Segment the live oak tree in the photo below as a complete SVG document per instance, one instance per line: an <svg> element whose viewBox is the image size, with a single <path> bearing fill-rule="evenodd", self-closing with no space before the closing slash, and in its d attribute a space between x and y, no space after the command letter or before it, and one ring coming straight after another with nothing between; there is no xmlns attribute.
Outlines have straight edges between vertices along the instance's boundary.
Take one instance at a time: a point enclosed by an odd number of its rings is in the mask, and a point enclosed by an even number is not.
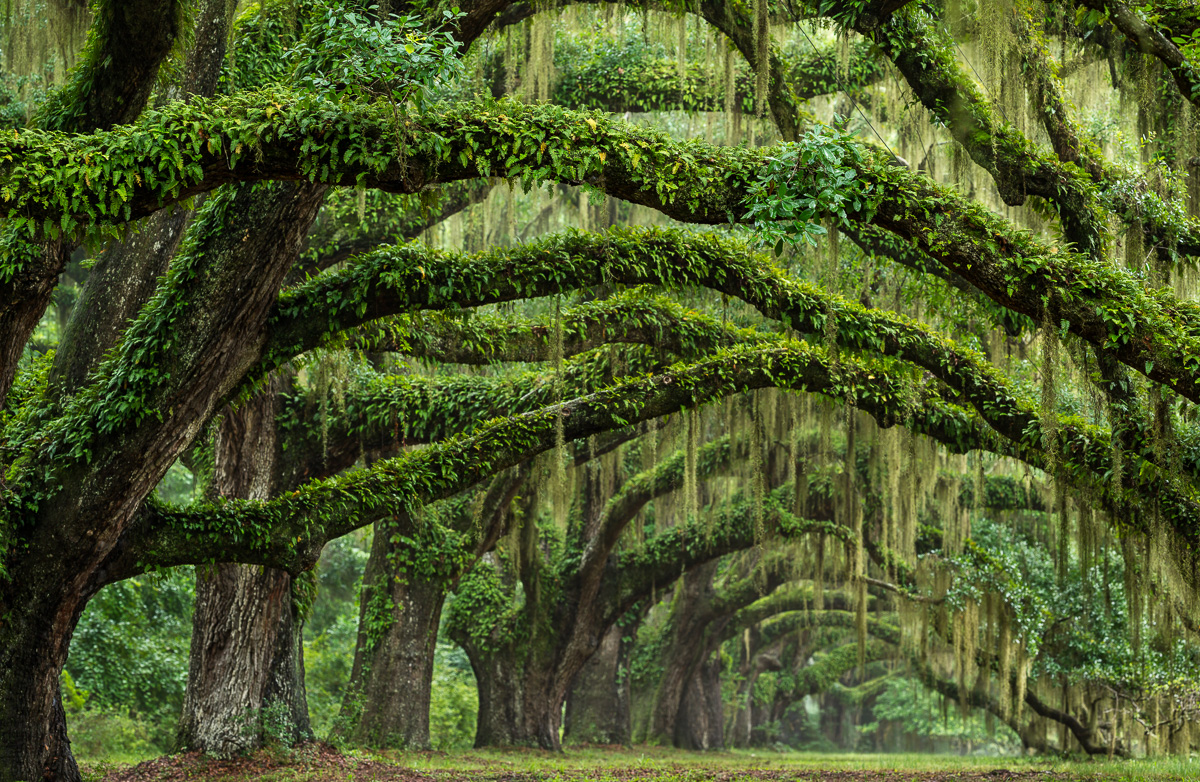
<svg viewBox="0 0 1200 782"><path fill-rule="evenodd" d="M57 686L73 627L89 598L105 585L163 566L224 563L267 566L297 575L311 566L326 540L380 520L419 519L421 508L566 444L764 387L823 395L950 448L1015 458L1052 476L1060 520L1067 490L1087 498L1088 520L1055 535L1056 557L1088 560L1118 537L1136 642L1147 610L1165 631L1196 632L1196 468L1189 424L1199 394L1197 324L1186 261L1198 250L1187 177L1194 152L1192 11L1111 3L928 5L885 1L792 5L704 3L672 9L749 64L751 113L764 111L782 144L727 146L673 137L602 113L520 100L424 100L493 26L506 30L540 12L536 5L480 1L448 14L393 3L371 15L316 3L275 4L235 21L233 51L220 50L233 3L96 3L87 42L62 85L35 102L26 125L0 135L3 253L0 268L1 509L0 778L77 778ZM328 478L301 470L274 496L239 490L180 509L156 501L153 488L227 408L244 417L269 376L285 377L298 356L381 334L357 330L389 317L480 306L641 283L673 291L701 287L741 301L778 325L654 373L548 394L527 412L487 421L466 411L423 449L389 453L365 468ZM330 186L411 194L492 177L523 185L578 184L692 225L753 225L756 237L818 273L807 283L718 233L651 229L562 235L525 245L474 253L400 244L371 250L308 280L293 274ZM936 327L885 310L868 284L842 297L837 244L848 240L986 300L998 329L1040 333L1040 379L1003 364L1004 345L966 338L958 345ZM837 88L852 87L847 114L896 128L898 152L814 120L804 106L815 71L791 63L816 24L834 26L846 52L868 50L880 69L831 69ZM839 520L852 530L847 569L862 614L869 547L910 596L930 586L910 544L916 516L905 512L872 542L852 502ZM1086 109L1110 60L1117 91L1137 107L1145 143L1124 158L1079 119L1070 98ZM81 245L97 258L53 352L34 349L63 271ZM1010 690L1024 680L1004 658L977 664L971 632L948 636L962 671L995 668L995 692L957 685L958 697L1022 703ZM529 97L552 95L544 56L518 74ZM830 223L830 250L819 264L792 238L819 237ZM984 631L1016 644L1006 602ZM1066 388L1092 385L1094 408L1066 408ZM976 77L958 40L978 40L984 71ZM943 530L947 550L963 550L967 532L960 522ZM934 180L949 157L964 188ZM385 66L365 60L368 42L393 56ZM1091 751L1104 751L1084 725L1073 735ZM721 98L739 119L737 79ZM1103 730L1108 750L1131 720ZM1008 206L1003 216L984 208L990 192Z"/></svg>

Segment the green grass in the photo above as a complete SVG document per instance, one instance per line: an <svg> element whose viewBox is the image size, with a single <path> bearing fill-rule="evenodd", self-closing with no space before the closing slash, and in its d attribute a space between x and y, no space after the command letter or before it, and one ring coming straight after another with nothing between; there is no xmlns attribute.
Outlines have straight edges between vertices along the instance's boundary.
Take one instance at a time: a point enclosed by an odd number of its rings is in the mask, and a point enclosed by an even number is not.
<svg viewBox="0 0 1200 782"><path fill-rule="evenodd" d="M148 782L156 780L200 779L210 782L306 782L394 780L416 780L492 782L509 779L567 782L701 782L712 780L762 779L816 782L827 777L838 782L982 782L1010 780L1060 782L1151 782L1200 779L1200 759L1147 759L1118 762L1040 758L987 757L914 754L828 754L751 750L699 753L656 747L636 747L631 749L581 748L558 754L533 750L480 750L449 753L418 753L349 751L340 756L326 748L304 747L292 752L263 752L245 760L219 762L193 758L160 759L132 773L128 766L105 765L86 767L85 779L98 782L119 773L121 779Z"/></svg>
<svg viewBox="0 0 1200 782"><path fill-rule="evenodd" d="M1043 757L991 757L909 753L905 754L838 754L795 752L780 753L767 748L699 753L660 747L637 747L631 749L573 748L559 754L534 751L478 750L444 754L381 753L375 754L420 771L510 771L514 772L601 771L617 767L632 767L663 770L696 767L716 770L779 769L806 771L888 771L922 773L974 772L996 769L1039 771L1096 776L1117 780L1200 779L1200 760L1176 758L1139 759L1127 761L1087 760L1065 760Z"/></svg>

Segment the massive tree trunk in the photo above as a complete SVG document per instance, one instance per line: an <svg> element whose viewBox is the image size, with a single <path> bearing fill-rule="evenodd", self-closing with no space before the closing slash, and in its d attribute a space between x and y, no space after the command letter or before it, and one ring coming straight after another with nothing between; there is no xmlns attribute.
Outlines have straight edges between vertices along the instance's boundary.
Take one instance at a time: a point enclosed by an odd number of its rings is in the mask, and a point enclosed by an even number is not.
<svg viewBox="0 0 1200 782"><path fill-rule="evenodd" d="M662 672L653 694L653 704L648 724L639 727L639 740L663 743L674 743L676 739L676 720L689 682L696 674L705 652L705 630L710 617L708 609L713 596L712 581L718 564L714 560L685 574L682 578L672 604L667 635L659 659Z"/></svg>
<svg viewBox="0 0 1200 782"><path fill-rule="evenodd" d="M605 505L605 511L581 526L584 557L571 579L563 579L543 557L535 524L525 523L513 544L518 554L489 562L472 572L481 579L478 590L466 583L467 602L456 600L449 625L450 636L465 649L477 677L480 705L476 746L531 745L558 750L562 709L570 686L613 624L654 591L654 586L676 576L680 569L702 571L691 577L696 594L706 590L706 611L711 608L712 576L720 556L750 546L754 538L752 506L742 503L725 520L721 535L709 538L706 547L688 547L685 542L700 534L699 521L691 532L669 539L672 549L658 548L651 562L621 561L609 555L625 525L647 501L679 486L684 453L679 453L628 482L616 499ZM682 639L677 646L680 655L695 655L693 669L704 657L704 632L712 619L700 619L689 632L694 644ZM671 718L682 695L686 672L678 672ZM724 462L716 456L708 460L703 453L697 459L712 469ZM771 516L766 525L769 534L776 529L777 517Z"/></svg>
<svg viewBox="0 0 1200 782"><path fill-rule="evenodd" d="M761 633L747 627L742 651L744 658L740 669L741 681L734 697L735 707L728 738L731 745L737 747L747 747L757 744L762 733L760 726L764 719L769 720L769 709L755 704L753 695L758 678L765 671L779 671L783 669L782 658L785 648L790 649L787 637L777 638L763 646L764 640ZM809 654L806 648L792 650L793 656L804 658ZM780 711L785 711L790 701Z"/></svg>
<svg viewBox="0 0 1200 782"><path fill-rule="evenodd" d="M265 735L290 743L311 738L301 658L301 621L293 595L292 577L282 570L227 564L197 567L196 598L188 682L178 737L179 747L225 757L261 745ZM235 411L228 411L218 432L211 495L262 500L270 495L276 448L275 419L279 381L274 381L258 396Z"/></svg>
<svg viewBox="0 0 1200 782"><path fill-rule="evenodd" d="M272 721L265 731L271 737L291 744L315 738L312 731L307 701L303 648L304 611L297 597L295 581L288 575L290 599L286 601L282 611L274 649L268 665L268 675L263 695L263 702ZM280 570L266 569L270 572L287 574Z"/></svg>
<svg viewBox="0 0 1200 782"><path fill-rule="evenodd" d="M465 650L476 676L479 702L475 747L520 746L559 750L563 705L571 682L605 634L608 625L601 613L569 599L554 600L543 588L545 562L522 561L520 580L525 594L525 606L512 618L488 625L489 633L476 636L464 621L450 623L450 636ZM526 523L521 530L523 551L533 551L534 524ZM508 595L515 594L518 586L511 577L500 583ZM588 649L577 648L572 642L580 638L593 639ZM476 567L498 567L494 562L484 562Z"/></svg>
<svg viewBox="0 0 1200 782"><path fill-rule="evenodd" d="M542 588L544 562L526 559L521 566L520 581L525 593L525 606L513 618L482 623L490 632L478 636L459 614L449 625L450 635L466 652L476 678L479 703L475 747L506 746L539 747L552 750L560 749L560 729L563 704L571 681L587 657L580 659L576 665L564 664L565 651L573 631L578 631L580 622L589 624L597 644L606 628L596 625L596 611L572 610L562 603L547 598ZM527 522L520 531L522 550L531 551L535 525ZM505 573L498 584L510 596L519 587L511 573ZM483 561L477 567L503 569L495 561ZM495 606L480 606L485 613Z"/></svg>
<svg viewBox="0 0 1200 782"><path fill-rule="evenodd" d="M311 737L303 690L295 685L299 669L296 659L298 628L292 599L291 576L280 570L235 565L219 564L199 568L188 684L179 732L180 747L223 757L258 746L263 738L262 723L270 721L272 734L292 741Z"/></svg>
<svg viewBox="0 0 1200 782"><path fill-rule="evenodd" d="M725 574L719 589L713 583L717 563L713 561L688 572L677 585L658 657L659 673L657 680L642 697L651 700L637 709L641 722L635 729L640 740L653 741L694 749L712 749L724 746L724 721L720 685L720 660L715 654L731 629L749 626L797 600L800 594L776 594L770 602L761 602L755 611L741 611L778 586L788 577L777 564L753 563L749 572Z"/></svg>
<svg viewBox="0 0 1200 782"><path fill-rule="evenodd" d="M342 709L346 724L345 737L358 744L408 749L425 749L430 746L429 719L434 657L438 629L447 588L444 581L394 577L387 553L390 548L386 525L377 525L371 553L363 578L359 630L350 682ZM387 627L381 627L378 620L385 619Z"/></svg>
<svg viewBox="0 0 1200 782"><path fill-rule="evenodd" d="M481 499L481 517L474 515L474 501L460 506L453 526L465 530L473 528L471 548L466 551L447 551L440 541L425 541L420 538L427 525L412 526L406 516L376 525L372 548L363 577L359 629L350 683L342 706L343 736L356 743L397 748L422 749L430 746L429 719L434 655L445 595L466 564L472 563L493 545L504 529L510 504L528 475L528 466L522 466L495 477ZM415 552L411 540L398 533L402 530L418 540Z"/></svg>
<svg viewBox="0 0 1200 782"><path fill-rule="evenodd" d="M176 338L161 373L202 379L183 390L158 387L142 401L150 407L174 411L155 426L125 426L89 442L96 446L89 465L66 463L54 477L54 487L27 518L19 517L5 560L6 577L0 591L0 699L0 779L78 779L79 775L66 738L57 683L73 630L89 598L130 568L130 553L123 538L140 505L191 438L194 421L183 410L204 421L214 403L232 388L240 368L249 364L244 336L260 333L278 282L321 201L322 185L267 186L260 190L270 196L253 203L259 188L232 189L222 201L224 223L271 223L281 230L269 235L213 235L204 261L196 275L164 292L164 299L178 300ZM238 297L234 286L248 278L264 281L256 297ZM219 302L220 306L187 308L193 301Z"/></svg>
<svg viewBox="0 0 1200 782"><path fill-rule="evenodd" d="M694 750L715 750L724 748L724 713L721 692L721 672L723 667L719 655L710 654L701 664L695 674L687 681L675 721L674 745L680 748Z"/></svg>
<svg viewBox="0 0 1200 782"><path fill-rule="evenodd" d="M629 676L629 658L634 643L626 635L626 629L615 623L605 633L599 647L576 676L567 697L564 721L563 742L567 744L589 744L630 745L632 738L631 715L631 684Z"/></svg>
<svg viewBox="0 0 1200 782"><path fill-rule="evenodd" d="M510 647L484 652L470 643L465 647L477 680L479 704L475 744L477 748L497 746L522 746L556 750L560 748L559 730L566 686L554 674L554 665L538 654L536 643L522 648Z"/></svg>
<svg viewBox="0 0 1200 782"><path fill-rule="evenodd" d="M78 782L80 775L70 749L60 691L59 677L67 655L67 648L76 622L86 600L66 594L56 574L41 579L22 573L13 575L22 588L0 591L0 606L5 620L0 625L0 780L31 780L47 778L59 781Z"/></svg>

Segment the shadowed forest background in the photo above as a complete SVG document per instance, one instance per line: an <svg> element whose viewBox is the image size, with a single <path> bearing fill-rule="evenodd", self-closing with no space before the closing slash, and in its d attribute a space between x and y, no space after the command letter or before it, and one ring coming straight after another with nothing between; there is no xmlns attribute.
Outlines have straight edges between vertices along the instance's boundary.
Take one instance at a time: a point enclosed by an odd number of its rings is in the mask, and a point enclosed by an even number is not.
<svg viewBox="0 0 1200 782"><path fill-rule="evenodd" d="M7 0L0 41L0 779L80 779L76 759L135 758L193 749L221 758L320 739L342 748L439 749L651 744L683 748L1187 758L1200 747L1200 304L1200 186L1200 9L1190 2L814 0L810 2L358 2L354 0Z"/></svg>

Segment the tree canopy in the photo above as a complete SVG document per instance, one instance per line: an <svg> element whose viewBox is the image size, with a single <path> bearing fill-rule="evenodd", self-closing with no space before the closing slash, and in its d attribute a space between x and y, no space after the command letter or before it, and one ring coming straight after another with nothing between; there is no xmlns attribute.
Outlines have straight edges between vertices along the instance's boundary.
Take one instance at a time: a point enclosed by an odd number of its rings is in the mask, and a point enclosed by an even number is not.
<svg viewBox="0 0 1200 782"><path fill-rule="evenodd" d="M741 631L747 688L784 654L797 661L770 693L778 709L883 660L902 661L924 686L996 716L1030 747L1102 754L1191 750L1197 710L1200 616L1200 307L1197 302L1200 11L1190 3L844 0L667 3L381 2L345 0L17 2L5 32L0 185L0 779L77 779L58 681L80 613L104 586L172 566L200 565L184 740L220 752L238 745L222 728L219 676L243 675L308 719L284 681L304 676L289 640L303 621L307 576L328 542L374 524L345 734L363 741L428 742L428 679L443 598L456 592L446 623L480 678L480 742L558 744L564 701L568 735L583 730L584 697L566 700L613 626L649 620L658 640L642 651L648 703L633 706L640 736L707 747L713 651ZM252 675L202 657L204 633L246 634L249 626L286 627L244 642L272 650ZM425 675L425 717L396 713L393 680ZM203 489L188 503L161 490L172 471L187 470ZM814 639L824 639L820 664L803 665ZM656 609L658 591L674 582L677 597Z"/></svg>

